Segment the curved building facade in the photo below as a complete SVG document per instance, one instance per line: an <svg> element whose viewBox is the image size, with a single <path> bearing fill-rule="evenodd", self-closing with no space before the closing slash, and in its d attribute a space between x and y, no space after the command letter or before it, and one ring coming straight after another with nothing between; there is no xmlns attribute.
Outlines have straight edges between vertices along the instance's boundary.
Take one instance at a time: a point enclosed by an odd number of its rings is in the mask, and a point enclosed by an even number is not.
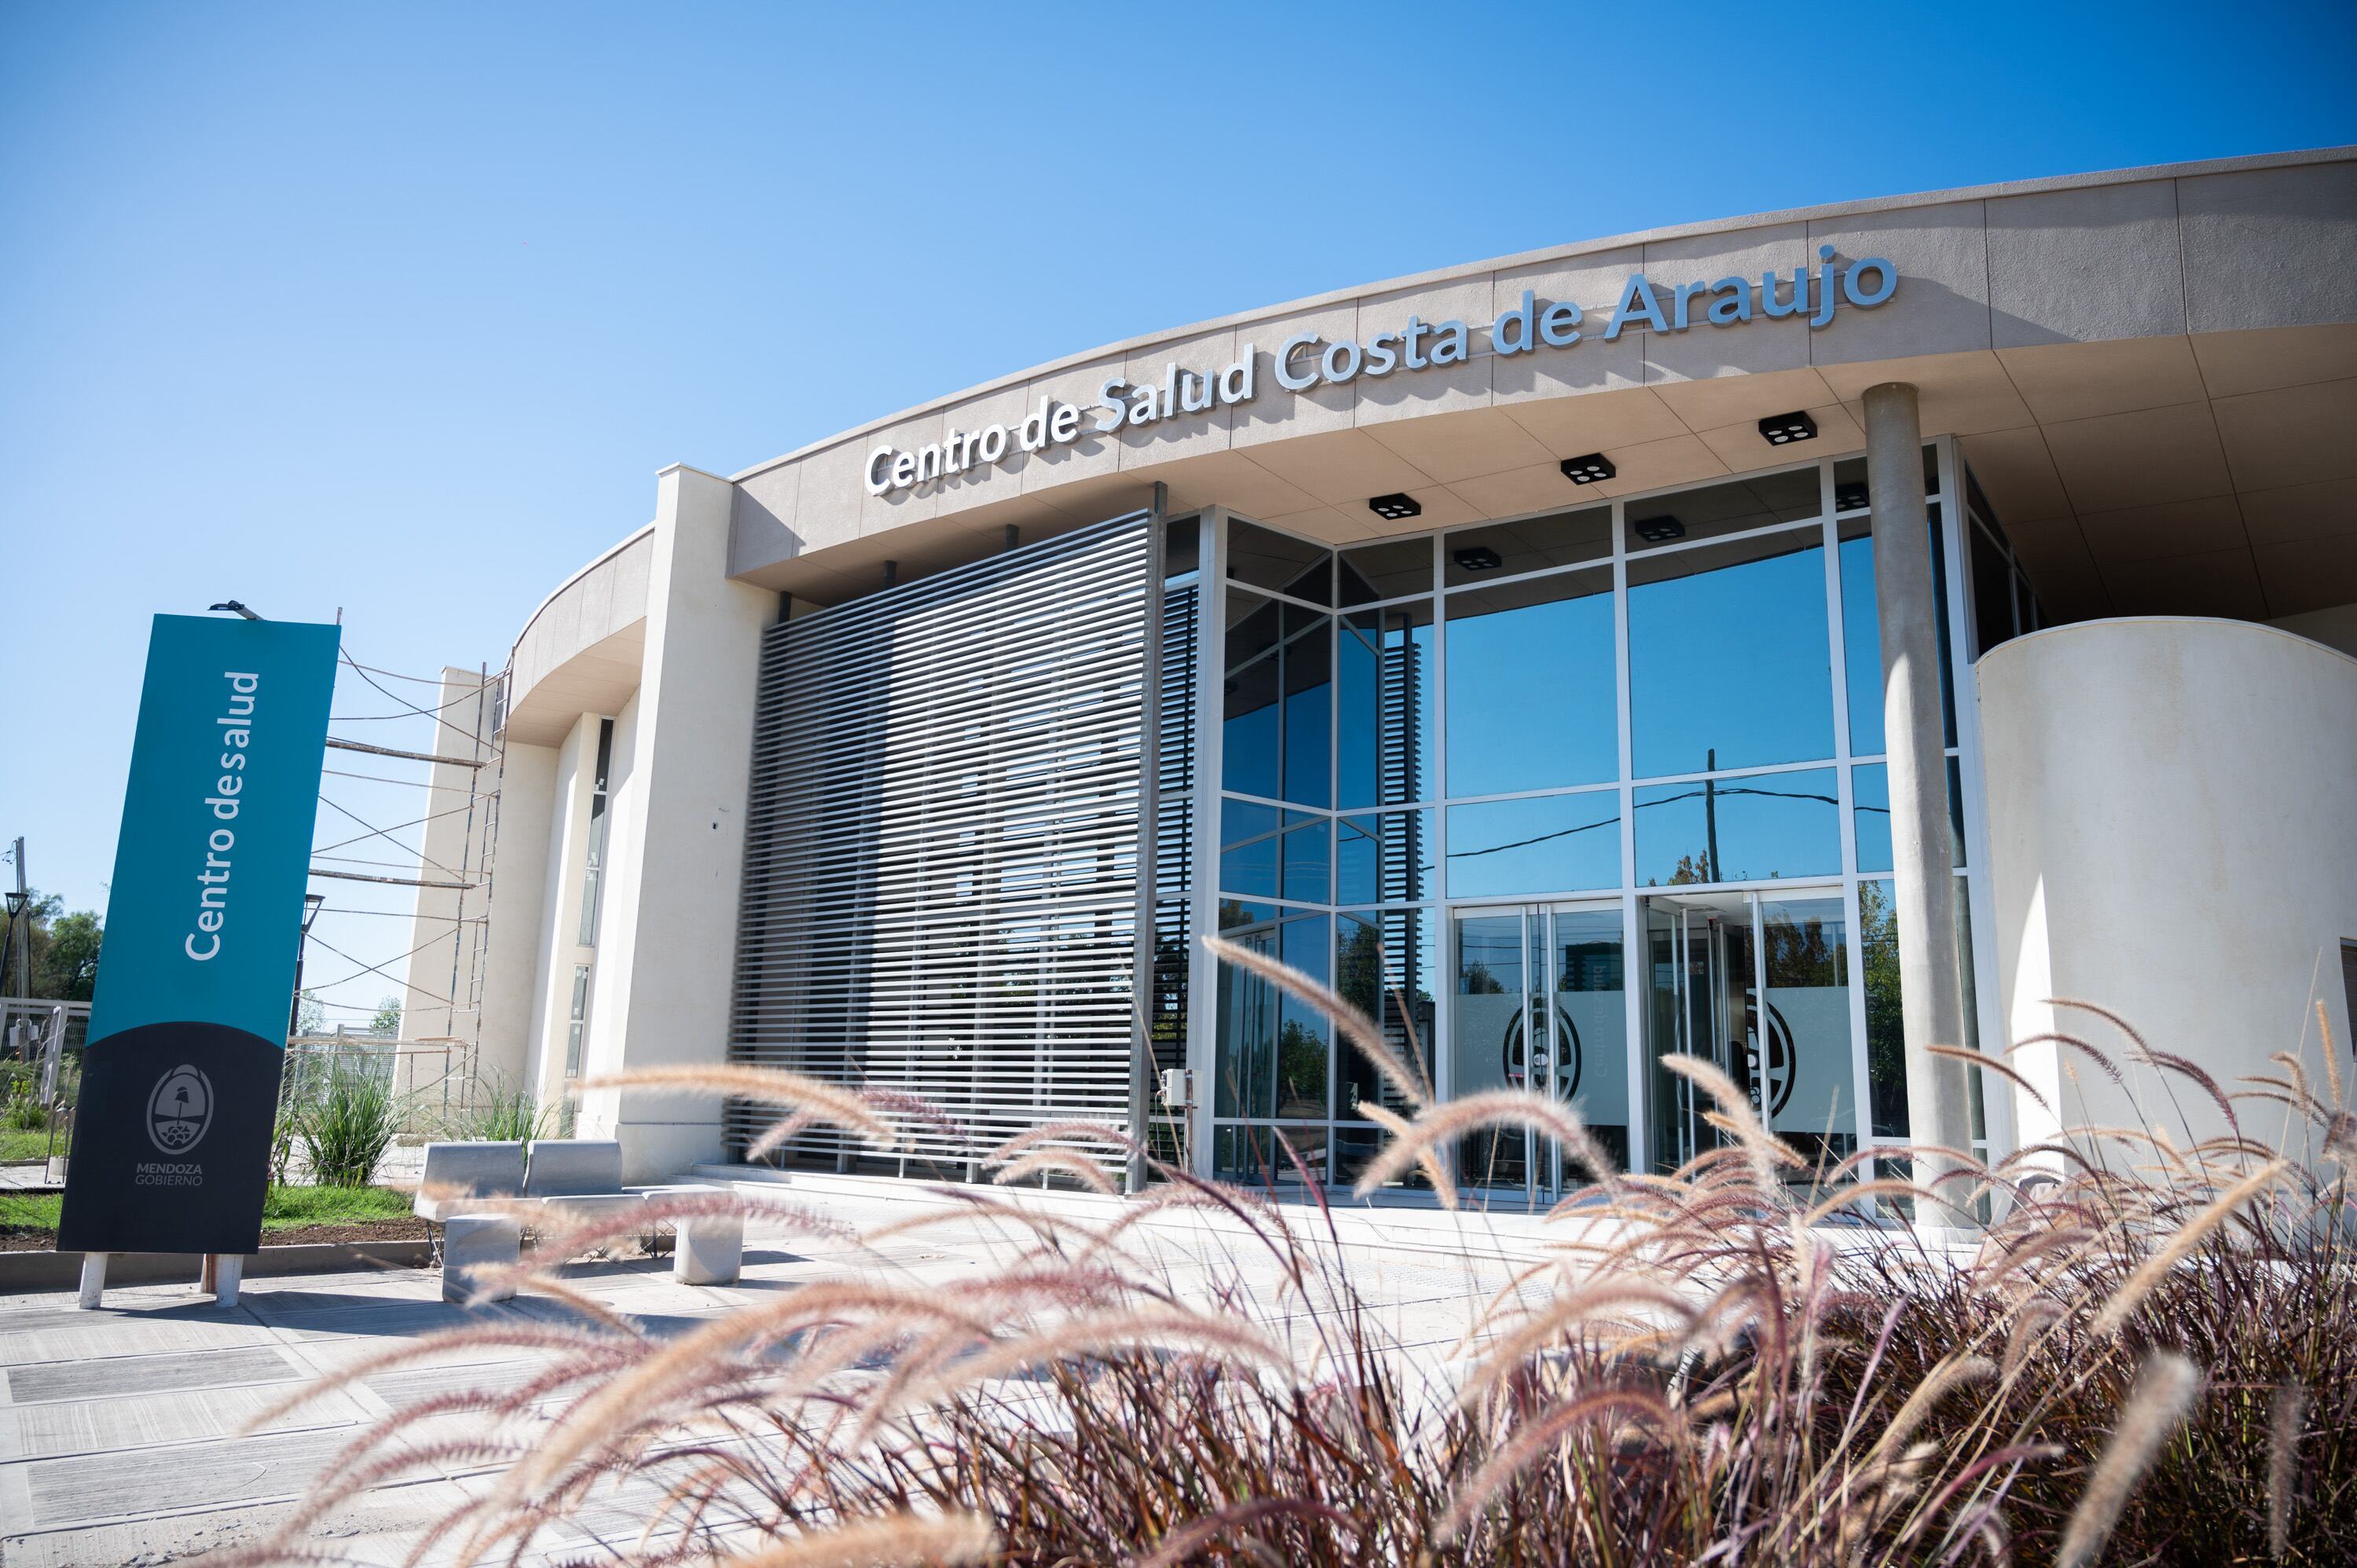
<svg viewBox="0 0 2357 1568"><path fill-rule="evenodd" d="M2186 945L2275 886L2281 866L2238 854L2233 791L2158 791L2146 813L2093 811L2169 727L2196 753L2242 731L2201 706L2276 669L2203 635L2170 646L2234 677L2147 685L2121 620L2208 617L2330 660L2357 640L2357 158L2344 150L2032 182L1664 230L1469 265L1144 337L962 392L727 478L674 467L659 477L655 521L553 591L486 692L501 741L446 771L496 771L495 807L433 824L420 908L414 985L460 998L436 1026L549 1099L571 1078L664 1062L768 1062L927 1105L888 1152L813 1127L762 1157L795 1168L963 1176L1008 1135L1075 1117L1121 1127L1205 1172L1279 1182L1351 1176L1380 1136L1362 1107L1400 1094L1308 1010L1207 950L1208 934L1283 959L1356 1001L1442 1096L1525 1087L1575 1104L1625 1168L1674 1167L1717 1136L1663 1055L1708 1057L1811 1163L1860 1167L1924 1144L1999 1154L2047 1131L1942 1045L1992 1049L2033 1021L2061 974L2100 976L2123 1013L2173 1006ZM2026 915L2045 858L2082 886L2097 822L2109 856L2214 844L2158 975L2106 924ZM2300 950L2204 976L2211 1005L2264 1035L2318 1000L2347 1041L2346 930L2321 915L2268 939ZM592 1091L579 1125L622 1138L634 1178L742 1155L763 1117L715 1101ZM1579 1183L1557 1149L1516 1133L1457 1150L1467 1185L1520 1202ZM2039 740L2068 694L2121 721L2065 766ZM2299 800L2318 820L2357 821L2357 783L2328 766ZM487 942L441 938L466 913L489 914ZM2351 885L2344 833L2313 875Z"/></svg>

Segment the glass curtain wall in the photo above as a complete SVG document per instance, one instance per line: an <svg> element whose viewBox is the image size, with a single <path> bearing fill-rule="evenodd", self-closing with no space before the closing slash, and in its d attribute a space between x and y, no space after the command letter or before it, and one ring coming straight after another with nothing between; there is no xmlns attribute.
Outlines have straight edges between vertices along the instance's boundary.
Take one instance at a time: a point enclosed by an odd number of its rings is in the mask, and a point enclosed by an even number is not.
<svg viewBox="0 0 2357 1568"><path fill-rule="evenodd" d="M1443 1095L1541 1085L1581 1108L1614 1156L1631 1168L1670 1168L1697 1148L1655 1058L1669 1048L1711 1051L1813 1165L1906 1133L1873 544L1862 457L1506 521L1333 549L1228 517L1218 558L1223 645L1206 662L1220 682L1216 923L1226 937L1312 973L1377 1019L1400 1058ZM1234 1180L1351 1180L1381 1140L1361 1104L1405 1108L1400 1092L1311 1010L1228 966L1219 966L1211 1050L1211 1169ZM1993 522L1955 517L1935 444L1924 449L1943 635L1943 679L1960 914L1972 907L1953 666L1981 650L1992 583L2004 583L2007 633L2036 625L2036 607ZM1549 1152L1515 1134L1459 1148L1459 1177L1475 1186L1534 1192L1548 1181ZM1960 525L2004 567L1950 585ZM1975 636L1957 637L1952 597Z"/></svg>

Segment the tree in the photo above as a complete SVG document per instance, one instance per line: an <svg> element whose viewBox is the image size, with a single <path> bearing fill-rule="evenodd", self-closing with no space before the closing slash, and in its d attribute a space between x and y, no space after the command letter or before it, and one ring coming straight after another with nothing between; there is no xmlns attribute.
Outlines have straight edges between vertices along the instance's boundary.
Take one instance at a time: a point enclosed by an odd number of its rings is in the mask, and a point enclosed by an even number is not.
<svg viewBox="0 0 2357 1568"><path fill-rule="evenodd" d="M371 1024L371 1032L374 1035L397 1037L400 1032L403 1009L400 998L393 994L382 998Z"/></svg>
<svg viewBox="0 0 2357 1568"><path fill-rule="evenodd" d="M57 1001L89 1001L92 995L102 933L102 917L92 910L64 912L60 897L34 892L9 932L7 971L0 976L0 990L13 993L21 983L32 998Z"/></svg>
<svg viewBox="0 0 2357 1568"><path fill-rule="evenodd" d="M324 1005L312 991L307 989L299 993L296 1016L296 1034L307 1036L323 1035L327 1032Z"/></svg>

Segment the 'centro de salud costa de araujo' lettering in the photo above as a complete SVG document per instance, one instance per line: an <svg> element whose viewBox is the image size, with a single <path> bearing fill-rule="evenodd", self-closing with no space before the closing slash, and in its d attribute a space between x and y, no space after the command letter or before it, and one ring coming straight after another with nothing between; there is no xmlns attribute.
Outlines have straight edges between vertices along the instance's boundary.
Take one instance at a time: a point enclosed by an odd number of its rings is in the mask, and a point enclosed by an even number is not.
<svg viewBox="0 0 2357 1568"><path fill-rule="evenodd" d="M1088 410L1045 396L1014 430L995 423L970 432L952 429L942 441L905 452L887 443L868 452L864 471L867 492L879 496L1000 462L1012 449L1028 453L1095 435L1249 402L1257 394L1257 346L1246 342L1234 361L1214 371L1168 364L1157 385L1109 377ZM1656 285L1641 273L1630 275L1601 338L1611 342L1632 324L1658 333L1678 333L1696 325L1734 326L1755 318L1805 317L1813 329L1829 324L1840 301L1868 308L1891 299L1900 279L1890 260L1868 256L1843 267L1829 244L1819 248L1820 267L1764 274L1758 282L1735 276L1671 286ZM1288 392L1462 362L1471 356L1473 328L1460 319L1426 324L1412 314L1403 328L1365 338L1329 340L1311 331L1286 338L1272 357L1273 379ZM1584 338L1584 312L1569 301L1543 302L1525 290L1517 303L1487 326L1493 354L1503 359L1544 349L1569 349Z"/></svg>

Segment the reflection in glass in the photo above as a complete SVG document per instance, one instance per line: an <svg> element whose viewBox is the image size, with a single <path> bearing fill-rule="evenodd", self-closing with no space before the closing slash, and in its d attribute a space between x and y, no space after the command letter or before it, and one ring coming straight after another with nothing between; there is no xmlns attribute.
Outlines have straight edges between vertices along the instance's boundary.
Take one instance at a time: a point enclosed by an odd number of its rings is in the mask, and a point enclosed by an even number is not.
<svg viewBox="0 0 2357 1568"><path fill-rule="evenodd" d="M1629 1169L1631 1106L1628 1079L1628 1041L1621 915L1616 907L1594 909L1559 909L1552 914L1551 969L1555 1016L1551 1030L1555 1097L1573 1102L1592 1133L1620 1171ZM1560 1176L1566 1187L1589 1179L1589 1174L1567 1163Z"/></svg>
<svg viewBox="0 0 2357 1568"><path fill-rule="evenodd" d="M1817 518L1822 511L1819 468L1813 465L1802 469L1750 477L1745 479L1627 502L1628 548L1632 553L1674 542L1709 539L1758 528Z"/></svg>
<svg viewBox="0 0 2357 1568"><path fill-rule="evenodd" d="M1619 794L1615 789L1458 805L1448 807L1448 896L1453 897L1506 896L1612 888L1620 886Z"/></svg>
<svg viewBox="0 0 2357 1568"><path fill-rule="evenodd" d="M1870 523L1865 519L1851 519L1842 523L1839 567L1850 746L1853 756L1881 755L1885 750L1885 701Z"/></svg>
<svg viewBox="0 0 2357 1568"><path fill-rule="evenodd" d="M1432 938L1433 914L1421 910L1350 912L1337 918L1336 988L1342 997L1376 1023L1394 1058L1427 1087L1432 1083L1430 1049L1435 1036L1437 954ZM1351 1048L1339 1058L1337 1117L1356 1120L1361 1101L1376 1104L1403 1115L1412 1114L1405 1095L1361 1052Z"/></svg>
<svg viewBox="0 0 2357 1568"><path fill-rule="evenodd" d="M1285 994L1265 980L1224 962L1220 968L1214 1110L1222 1117L1322 1117L1326 1116L1329 1027L1322 1015ZM1287 918L1232 924L1227 917L1232 906L1222 901L1222 935L1251 950L1272 956L1325 984L1330 973L1330 923L1325 915L1259 910L1264 915L1282 913Z"/></svg>
<svg viewBox="0 0 2357 1568"><path fill-rule="evenodd" d="M1346 809L1411 802L1432 797L1437 729L1434 713L1437 680L1431 605L1426 599L1397 607L1356 612L1339 618L1337 687L1340 804Z"/></svg>
<svg viewBox="0 0 2357 1568"><path fill-rule="evenodd" d="M1460 1098L1494 1090L1525 1087L1517 1065L1519 1020L1525 1001L1523 918L1519 913L1461 917L1455 923L1455 956L1451 1005L1450 1053L1454 1095ZM1523 1130L1492 1128L1476 1131L1459 1144L1459 1176L1469 1186L1522 1187L1529 1176Z"/></svg>
<svg viewBox="0 0 2357 1568"><path fill-rule="evenodd" d="M1864 973L1867 1049L1872 1132L1876 1137L1902 1138L1908 1135L1909 1121L1894 882L1886 879L1860 881L1858 891L1862 964Z"/></svg>
<svg viewBox="0 0 2357 1568"><path fill-rule="evenodd" d="M2011 570L2004 555L1986 531L1975 524L1967 526L1975 642L1974 656L1975 660L2015 635L2011 590Z"/></svg>
<svg viewBox="0 0 2357 1568"><path fill-rule="evenodd" d="M1833 769L1808 770L1641 787L1635 791L1637 879L1641 886L1667 886L1836 874L1840 871L1839 806ZM1451 866L1455 865L1453 817Z"/></svg>
<svg viewBox="0 0 2357 1568"><path fill-rule="evenodd" d="M1818 1165L1835 1164L1856 1147L1855 1079L1849 1018L1846 918L1839 897L1760 900L1760 929L1768 1004L1764 1064L1756 1017L1749 1020L1748 1085L1774 1131Z"/></svg>
<svg viewBox="0 0 2357 1568"><path fill-rule="evenodd" d="M1319 605L1331 604L1330 552L1318 545L1235 520L1228 527L1226 575L1234 581L1282 593Z"/></svg>
<svg viewBox="0 0 2357 1568"><path fill-rule="evenodd" d="M1417 901L1437 895L1433 862L1437 843L1434 811L1430 809L1337 819L1336 903L1364 904Z"/></svg>
<svg viewBox="0 0 2357 1568"><path fill-rule="evenodd" d="M1328 805L1330 790L1330 617L1235 591L1229 596L1226 676L1223 697L1223 787L1239 792L1279 798L1315 807Z"/></svg>
<svg viewBox="0 0 2357 1568"><path fill-rule="evenodd" d="M1458 797L1609 781L1618 778L1618 726L1611 577L1609 571L1577 571L1487 588L1458 591L1448 596L1448 791Z"/></svg>
<svg viewBox="0 0 2357 1568"><path fill-rule="evenodd" d="M1891 820L1888 787L1888 768L1883 763L1854 768L1852 775L1853 814L1857 849L1857 869L1863 874L1889 874L1892 869Z"/></svg>
<svg viewBox="0 0 2357 1568"><path fill-rule="evenodd" d="M1453 586L1553 567L1609 559L1611 553L1610 509L1598 507L1454 532L1443 539L1445 582Z"/></svg>
<svg viewBox="0 0 2357 1568"><path fill-rule="evenodd" d="M1279 895L1277 844L1280 814L1277 809L1230 798L1221 801L1221 845L1219 887L1225 892L1250 897L1275 898Z"/></svg>
<svg viewBox="0 0 2357 1568"><path fill-rule="evenodd" d="M1433 541L1427 536L1403 540L1386 541L1340 551L1338 562L1339 604L1349 607L1431 591Z"/></svg>
<svg viewBox="0 0 2357 1568"><path fill-rule="evenodd" d="M1328 1133L1324 1126L1225 1126L1216 1129L1213 1141L1215 1175L1219 1180L1249 1187L1300 1187L1303 1184L1303 1169L1318 1181L1325 1182Z"/></svg>
<svg viewBox="0 0 2357 1568"><path fill-rule="evenodd" d="M1639 777L1807 760L1834 753L1830 658L1821 533L1803 531L1631 561L1629 607L1634 764ZM1453 758L1456 717L1450 714Z"/></svg>

